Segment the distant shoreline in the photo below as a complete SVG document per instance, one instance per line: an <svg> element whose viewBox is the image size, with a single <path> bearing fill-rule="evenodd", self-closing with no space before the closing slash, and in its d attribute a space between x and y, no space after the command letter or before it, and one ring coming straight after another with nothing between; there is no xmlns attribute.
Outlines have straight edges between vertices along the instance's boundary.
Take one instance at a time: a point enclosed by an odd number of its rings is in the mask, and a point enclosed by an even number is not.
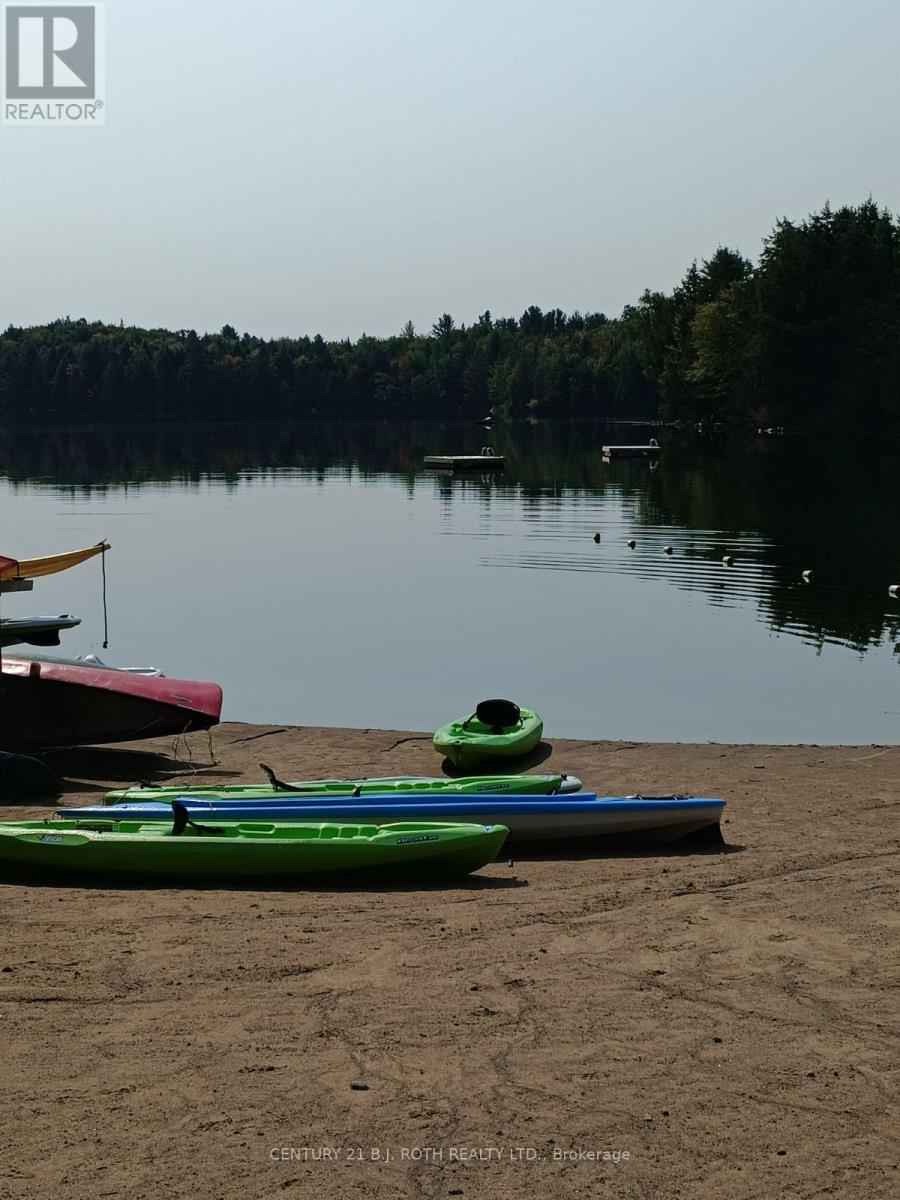
<svg viewBox="0 0 900 1200"><path fill-rule="evenodd" d="M240 419L249 411L275 420L334 419L567 418L619 419L626 412L637 418L760 428L827 426L886 429L900 426L897 344L900 297L900 221L870 199L855 207L824 208L803 222L778 221L757 264L722 244L708 260L693 263L670 294L647 289L618 316L529 305L518 317L494 316L488 309L468 325L443 312L425 332L408 322L392 336L329 340L317 335L263 338L226 324L217 332L156 328L67 318L0 332L0 420L18 420L44 410L68 419Z"/></svg>

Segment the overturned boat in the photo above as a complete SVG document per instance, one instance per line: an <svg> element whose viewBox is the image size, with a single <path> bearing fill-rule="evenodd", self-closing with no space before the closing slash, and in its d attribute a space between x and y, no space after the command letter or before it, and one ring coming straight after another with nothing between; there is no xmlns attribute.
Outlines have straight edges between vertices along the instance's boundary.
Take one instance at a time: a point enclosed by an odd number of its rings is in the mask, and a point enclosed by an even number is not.
<svg viewBox="0 0 900 1200"><path fill-rule="evenodd" d="M132 671L54 659L4 655L0 667L0 710L2 714L2 743L4 749L28 750L124 741L175 735L209 728L220 721L223 691L218 684L136 674Z"/></svg>

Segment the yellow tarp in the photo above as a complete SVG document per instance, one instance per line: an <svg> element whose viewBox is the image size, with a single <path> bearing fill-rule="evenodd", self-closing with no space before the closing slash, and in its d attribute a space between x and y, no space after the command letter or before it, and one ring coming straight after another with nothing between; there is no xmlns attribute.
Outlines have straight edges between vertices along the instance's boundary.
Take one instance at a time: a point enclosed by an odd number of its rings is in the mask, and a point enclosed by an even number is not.
<svg viewBox="0 0 900 1200"><path fill-rule="evenodd" d="M0 557L0 580L21 579L32 579L60 572L75 566L109 549L109 544L102 542L88 549L34 559L17 561Z"/></svg>

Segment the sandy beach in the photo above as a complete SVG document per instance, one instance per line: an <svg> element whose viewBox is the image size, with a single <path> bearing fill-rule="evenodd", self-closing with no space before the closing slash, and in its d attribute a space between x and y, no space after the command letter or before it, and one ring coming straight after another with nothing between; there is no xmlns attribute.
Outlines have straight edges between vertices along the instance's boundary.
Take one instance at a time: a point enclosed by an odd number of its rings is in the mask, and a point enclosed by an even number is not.
<svg viewBox="0 0 900 1200"><path fill-rule="evenodd" d="M501 861L446 889L287 891L69 889L0 883L4 935L0 960L0 1008L5 1033L1 1193L17 1200L319 1197L688 1197L703 1200L892 1196L898 1193L898 819L900 747L650 745L559 740L533 770L569 771L598 793L707 794L726 798L725 847ZM214 766L205 736L62 754L51 760L71 783L60 804L98 800L106 788L142 779L233 782L261 780L260 759L286 778L440 772L428 733L256 726L231 723L213 730ZM4 819L48 815L51 805L3 809Z"/></svg>

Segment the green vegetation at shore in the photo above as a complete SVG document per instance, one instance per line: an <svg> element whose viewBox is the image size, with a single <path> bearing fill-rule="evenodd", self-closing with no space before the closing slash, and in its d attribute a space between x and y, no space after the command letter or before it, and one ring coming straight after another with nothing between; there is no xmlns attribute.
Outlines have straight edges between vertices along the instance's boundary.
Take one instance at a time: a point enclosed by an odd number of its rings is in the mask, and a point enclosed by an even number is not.
<svg viewBox="0 0 900 1200"><path fill-rule="evenodd" d="M491 410L500 417L588 417L792 426L823 424L879 429L900 425L900 221L870 201L856 207L826 208L798 225L782 219L769 237L756 267L734 250L721 248L707 261L693 265L671 295L647 291L617 318L529 307L520 318L493 318L488 311L468 327L444 313L424 337L409 324L395 337L326 342L321 336L264 340L225 326L218 334L144 329L67 319L32 328L9 327L0 337L0 417L7 422L103 420L129 421L436 419L482 416Z"/></svg>

